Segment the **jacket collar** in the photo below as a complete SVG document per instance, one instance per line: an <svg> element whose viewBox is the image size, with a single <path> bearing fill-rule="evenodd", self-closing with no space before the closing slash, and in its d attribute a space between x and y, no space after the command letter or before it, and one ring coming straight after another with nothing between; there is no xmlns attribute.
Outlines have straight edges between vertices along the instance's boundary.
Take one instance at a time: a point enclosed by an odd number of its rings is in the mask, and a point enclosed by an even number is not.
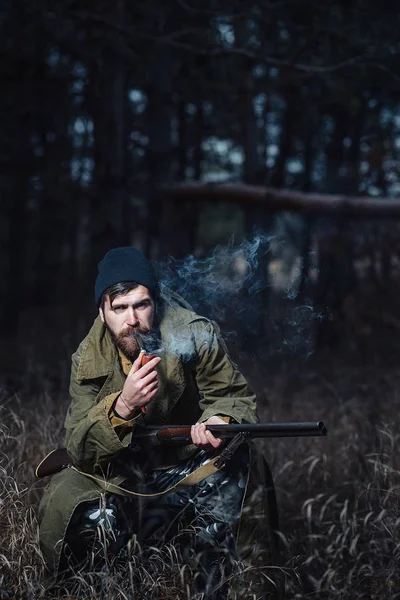
<svg viewBox="0 0 400 600"><path fill-rule="evenodd" d="M98 316L94 321L93 325L83 343L82 350L77 373L78 380L94 379L110 375L113 371L118 357L117 350L110 334Z"/></svg>
<svg viewBox="0 0 400 600"><path fill-rule="evenodd" d="M77 379L81 380L94 379L101 377L107 377L113 373L116 365L119 361L118 352L110 334L98 316L95 320L91 329L82 344L82 349L77 374ZM180 328L193 320L194 313L181 306L177 305L176 302L168 302L169 298L165 304L162 320L160 324L161 335L164 340L173 332L178 332Z"/></svg>

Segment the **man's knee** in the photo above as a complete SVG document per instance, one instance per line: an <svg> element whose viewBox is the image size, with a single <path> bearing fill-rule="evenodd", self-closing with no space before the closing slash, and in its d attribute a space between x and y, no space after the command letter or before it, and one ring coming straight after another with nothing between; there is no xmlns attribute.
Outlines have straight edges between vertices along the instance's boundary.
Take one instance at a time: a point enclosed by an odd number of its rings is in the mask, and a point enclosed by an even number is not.
<svg viewBox="0 0 400 600"><path fill-rule="evenodd" d="M49 570L53 573L57 572L67 527L76 508L83 502L98 500L101 496L101 490L93 482L71 469L66 469L53 476L44 493L40 502L38 515L39 525L39 536L40 546Z"/></svg>
<svg viewBox="0 0 400 600"><path fill-rule="evenodd" d="M75 510L68 525L63 551L64 559L68 559L72 564L79 565L90 561L94 567L101 565L117 556L120 551L126 544L130 536L130 525L122 507L123 502L118 496L107 494L98 499L81 503Z"/></svg>

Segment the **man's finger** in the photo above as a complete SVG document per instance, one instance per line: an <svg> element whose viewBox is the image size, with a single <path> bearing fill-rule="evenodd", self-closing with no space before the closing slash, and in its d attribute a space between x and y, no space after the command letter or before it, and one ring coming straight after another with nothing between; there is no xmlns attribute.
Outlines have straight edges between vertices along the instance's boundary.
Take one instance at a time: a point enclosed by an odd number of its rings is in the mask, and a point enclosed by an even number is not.
<svg viewBox="0 0 400 600"><path fill-rule="evenodd" d="M201 443L204 445L208 445L209 442L205 424L201 424L199 430L200 428L199 436L200 434Z"/></svg>
<svg viewBox="0 0 400 600"><path fill-rule="evenodd" d="M154 382L143 389L143 395L146 396L154 391L158 391L159 387L158 382Z"/></svg>
<svg viewBox="0 0 400 600"><path fill-rule="evenodd" d="M150 361L140 368L140 374L144 376L145 376L149 373L154 370L157 365L161 360L161 358L159 357L154 357L154 358L150 360Z"/></svg>
<svg viewBox="0 0 400 600"><path fill-rule="evenodd" d="M160 362L161 358L160 357L156 357L150 361L145 365L141 368L141 360L142 352L134 362L128 375L131 377L136 374L136 378L141 378L147 375L149 372L154 371L156 365Z"/></svg>
<svg viewBox="0 0 400 600"><path fill-rule="evenodd" d="M208 439L207 439L205 426L202 422L201 424L197 424L194 426L198 442L199 445L203 446L208 444Z"/></svg>
<svg viewBox="0 0 400 600"><path fill-rule="evenodd" d="M221 445L222 441L221 439L214 437L210 431L206 430L206 435L208 443L209 443L215 448L219 447Z"/></svg>
<svg viewBox="0 0 400 600"><path fill-rule="evenodd" d="M198 431L195 425L194 424L191 428L191 435L193 444L198 445L199 445L200 442L198 434Z"/></svg>
<svg viewBox="0 0 400 600"><path fill-rule="evenodd" d="M138 383L140 382L139 388L140 386L143 390L143 388L147 386L156 380L158 381L158 375L157 371L153 370L148 374L144 377L138 376Z"/></svg>

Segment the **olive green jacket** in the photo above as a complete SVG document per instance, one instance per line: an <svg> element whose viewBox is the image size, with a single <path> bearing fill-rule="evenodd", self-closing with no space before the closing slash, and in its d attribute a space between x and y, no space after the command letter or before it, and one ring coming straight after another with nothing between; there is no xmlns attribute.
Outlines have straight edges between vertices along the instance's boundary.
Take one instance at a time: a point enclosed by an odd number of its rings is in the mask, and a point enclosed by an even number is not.
<svg viewBox="0 0 400 600"><path fill-rule="evenodd" d="M126 378L118 351L100 319L96 319L89 333L73 356L70 389L71 401L65 421L67 450L74 464L86 473L100 473L111 483L120 484L126 477L114 468L115 460L134 438L136 424L190 424L205 420L214 415L226 415L238 422L257 422L256 399L248 384L230 358L216 324L177 304L167 304L160 326L163 347L162 359L157 366L160 385L159 393L148 406L146 414L127 422L122 420L117 425L111 423L109 413L113 403L122 389ZM75 509L81 502L95 499L101 495L102 489L91 479L67 469L53 476L43 495L39 508L40 538L41 547L50 570L54 575L58 569L61 547L71 517ZM256 501L251 510L245 510L247 522L251 516L251 531L260 535L265 521L268 526L267 487L264 476L265 466L259 453L253 455L248 492L255 493ZM164 448L159 460L160 467L167 466L190 455L195 446L182 446L174 456ZM253 535L250 531L250 537L246 534L246 547L254 548Z"/></svg>
<svg viewBox="0 0 400 600"><path fill-rule="evenodd" d="M110 408L122 389L126 378L121 363L120 356L108 331L98 317L90 331L73 356L70 388L71 402L65 422L67 450L74 464L89 473L105 471L110 463L132 440L136 424L191 424L205 420L214 415L227 415L237 422L257 422L256 399L244 378L230 359L216 324L178 305L167 305L160 324L161 340L163 349L161 361L157 367L160 389L154 400L148 405L146 414L127 422L121 420L119 425L112 426L109 416ZM192 449L182 447L175 459L184 459ZM172 457L168 454L169 464Z"/></svg>

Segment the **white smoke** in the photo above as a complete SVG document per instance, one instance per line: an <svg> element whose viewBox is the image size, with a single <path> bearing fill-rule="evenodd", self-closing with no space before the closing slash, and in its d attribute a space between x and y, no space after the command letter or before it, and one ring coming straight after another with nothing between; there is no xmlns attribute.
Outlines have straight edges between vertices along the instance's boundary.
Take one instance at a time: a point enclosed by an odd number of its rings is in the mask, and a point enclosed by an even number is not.
<svg viewBox="0 0 400 600"><path fill-rule="evenodd" d="M297 298L297 283L290 281L283 290L272 289L272 279L269 266L277 253L282 250L282 240L257 231L251 239L247 239L236 246L233 239L229 245L216 247L211 256L204 258L197 258L191 255L179 260L170 257L156 266L161 284L182 296L198 313L218 322L226 339L240 345L241 340L252 337L252 345L255 341L260 346L270 344L272 353L299 354L306 357L312 353L314 345L314 324L317 317L310 301L299 305ZM188 357L194 352L193 342L183 336L176 335L169 342L170 350ZM271 311L271 299L273 295L275 308ZM279 315L280 304L283 309Z"/></svg>

